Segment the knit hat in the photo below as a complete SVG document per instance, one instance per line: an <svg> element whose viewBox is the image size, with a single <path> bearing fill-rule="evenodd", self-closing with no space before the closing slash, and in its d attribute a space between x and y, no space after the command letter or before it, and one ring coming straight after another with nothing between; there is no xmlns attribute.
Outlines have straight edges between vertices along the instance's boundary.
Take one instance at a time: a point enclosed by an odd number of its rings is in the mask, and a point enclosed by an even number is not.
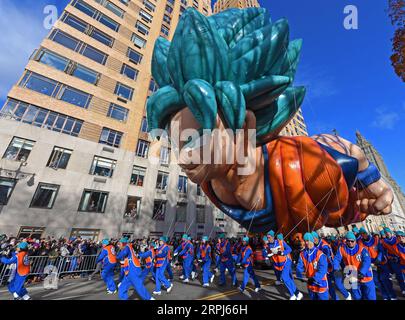
<svg viewBox="0 0 405 320"><path fill-rule="evenodd" d="M364 227L362 227L359 229L359 233L362 234L368 234L368 233Z"/></svg>
<svg viewBox="0 0 405 320"><path fill-rule="evenodd" d="M122 238L121 238L119 242L122 243L128 243L128 238L124 237Z"/></svg>
<svg viewBox="0 0 405 320"><path fill-rule="evenodd" d="M359 233L359 229L355 226L354 228L353 226L352 232L355 233Z"/></svg>
<svg viewBox="0 0 405 320"><path fill-rule="evenodd" d="M279 233L278 235L277 233L277 239L279 240L283 240L283 234Z"/></svg>
<svg viewBox="0 0 405 320"><path fill-rule="evenodd" d="M268 241L268 237L266 236L264 236L263 239L263 241L267 242Z"/></svg>
<svg viewBox="0 0 405 320"><path fill-rule="evenodd" d="M274 237L275 233L273 230L271 230L266 234L269 236L270 236Z"/></svg>
<svg viewBox="0 0 405 320"><path fill-rule="evenodd" d="M317 238L315 239L319 239L319 236L317 232L314 231L311 233L314 239Z"/></svg>
<svg viewBox="0 0 405 320"><path fill-rule="evenodd" d="M28 243L26 242L22 242L18 244L17 248L22 249L24 250L28 248Z"/></svg>
<svg viewBox="0 0 405 320"><path fill-rule="evenodd" d="M249 243L249 237L245 236L245 238L244 236L242 240L245 242Z"/></svg>
<svg viewBox="0 0 405 320"><path fill-rule="evenodd" d="M345 238L348 240L351 240L356 241L356 237L352 231L348 231L346 234Z"/></svg>
<svg viewBox="0 0 405 320"><path fill-rule="evenodd" d="M188 235L187 234L183 234L182 239L188 240Z"/></svg>
<svg viewBox="0 0 405 320"><path fill-rule="evenodd" d="M208 236L203 236L202 239L204 241L208 241L209 240Z"/></svg>
<svg viewBox="0 0 405 320"><path fill-rule="evenodd" d="M109 244L109 240L107 239L103 239L102 242L103 245L108 245Z"/></svg>
<svg viewBox="0 0 405 320"><path fill-rule="evenodd" d="M303 238L305 241L309 241L313 243L314 243L314 238L313 233L311 233L307 232L307 234L306 232Z"/></svg>

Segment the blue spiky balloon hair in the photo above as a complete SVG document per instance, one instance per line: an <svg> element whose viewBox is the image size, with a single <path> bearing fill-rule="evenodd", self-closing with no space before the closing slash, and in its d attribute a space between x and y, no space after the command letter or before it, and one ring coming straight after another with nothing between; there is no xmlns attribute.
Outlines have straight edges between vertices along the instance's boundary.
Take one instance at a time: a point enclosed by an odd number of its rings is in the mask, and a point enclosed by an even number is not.
<svg viewBox="0 0 405 320"><path fill-rule="evenodd" d="M301 40L289 41L289 23L284 19L271 23L267 10L263 8L231 9L206 17L193 8L188 8L183 14L176 29L172 42L161 37L156 40L152 60L152 75L160 89L147 100L147 119L150 130L158 128L164 129L173 114L185 107L189 108L203 129L211 129L215 127L218 111L228 127L234 130L243 128L247 108L256 114L256 136L259 144L265 143L277 135L296 113L304 98L306 88L292 86L302 44Z"/></svg>

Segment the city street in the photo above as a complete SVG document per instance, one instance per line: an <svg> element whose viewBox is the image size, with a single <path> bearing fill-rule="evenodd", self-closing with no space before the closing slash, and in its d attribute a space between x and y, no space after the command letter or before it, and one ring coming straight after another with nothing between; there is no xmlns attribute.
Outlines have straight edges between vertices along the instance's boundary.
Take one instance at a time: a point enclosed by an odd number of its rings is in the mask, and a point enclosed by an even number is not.
<svg viewBox="0 0 405 320"><path fill-rule="evenodd" d="M203 288L200 283L199 279L192 281L188 284L183 284L175 275L174 286L172 293L168 294L162 289L162 295L155 298L158 300L286 300L289 296L286 289L283 285L276 286L274 272L270 270L257 270L256 273L261 284L263 290L258 293L254 292L254 288L251 283L242 295L237 288L231 286L229 276L227 279L228 285L224 287L217 286L217 277L215 278L214 283L210 288ZM28 285L27 289L33 300L118 300L118 294L107 295L104 283L97 275L93 280L89 281L86 279L61 279L57 290L44 289L43 284ZM296 284L298 288L304 295L304 301L309 299L307 294L306 283L296 280ZM6 287L0 287L0 300L10 300L12 299ZM145 283L149 291L152 292L154 288L153 283L149 280ZM130 299L135 300L139 299L136 294L131 294L130 290ZM238 272L238 280L242 279L242 273L240 269ZM396 285L396 291L399 296L400 292ZM399 300L405 300L402 296ZM381 299L380 295L377 299Z"/></svg>

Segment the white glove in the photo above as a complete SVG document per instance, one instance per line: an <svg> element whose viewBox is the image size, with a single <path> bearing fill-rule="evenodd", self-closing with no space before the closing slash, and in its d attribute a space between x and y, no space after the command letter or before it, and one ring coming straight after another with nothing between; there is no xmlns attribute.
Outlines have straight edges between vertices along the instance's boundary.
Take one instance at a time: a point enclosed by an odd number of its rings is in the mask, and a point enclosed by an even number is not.
<svg viewBox="0 0 405 320"><path fill-rule="evenodd" d="M174 255L175 258L178 254L178 252L175 252Z"/></svg>

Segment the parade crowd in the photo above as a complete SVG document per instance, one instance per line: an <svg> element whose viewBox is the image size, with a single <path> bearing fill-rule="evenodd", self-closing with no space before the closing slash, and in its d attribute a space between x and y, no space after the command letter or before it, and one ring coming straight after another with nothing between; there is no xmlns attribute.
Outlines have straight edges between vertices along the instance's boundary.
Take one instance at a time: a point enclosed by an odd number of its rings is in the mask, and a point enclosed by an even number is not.
<svg viewBox="0 0 405 320"><path fill-rule="evenodd" d="M151 300L162 294L162 288L169 294L173 289L174 267L179 266L181 271L180 279L184 283L188 283L200 276L202 287L210 287L219 272L218 286L225 286L228 272L233 286L243 292L251 279L257 292L261 292L262 287L254 271L255 264L263 263L273 269L276 277L275 285L284 285L288 292L290 300L301 300L304 294L297 289L296 281L306 281L309 297L313 300L339 300L338 291L345 300L377 300L377 290L384 300L397 300L397 294L393 287L396 282L405 297L405 233L384 228L381 232L371 234L363 228L354 228L343 236L334 236L322 237L316 232L308 232L302 237L286 240L283 236L272 231L261 237L226 238L225 234L221 234L214 240L205 236L197 240L184 233L181 239L164 237L132 240L124 237L120 239L105 239L99 242L79 238L63 239L19 239L12 237L0 236L1 256L0 265L16 265L8 281L8 288L15 300L30 300L25 284L29 281L38 281L41 277L33 277L30 273L30 257L47 256L50 264L54 265L58 259L69 256L76 259L75 266L79 266L81 257L96 255L96 269L88 272L78 272L91 280L94 274L101 271L101 276L106 285L106 294L117 294L121 300L128 300L128 292L131 286L142 300ZM155 283L155 289L151 294L144 285L149 279ZM239 281L237 277L237 268L243 268L243 277ZM117 284L114 277L118 269L119 275ZM75 275L74 267L70 274Z"/></svg>

